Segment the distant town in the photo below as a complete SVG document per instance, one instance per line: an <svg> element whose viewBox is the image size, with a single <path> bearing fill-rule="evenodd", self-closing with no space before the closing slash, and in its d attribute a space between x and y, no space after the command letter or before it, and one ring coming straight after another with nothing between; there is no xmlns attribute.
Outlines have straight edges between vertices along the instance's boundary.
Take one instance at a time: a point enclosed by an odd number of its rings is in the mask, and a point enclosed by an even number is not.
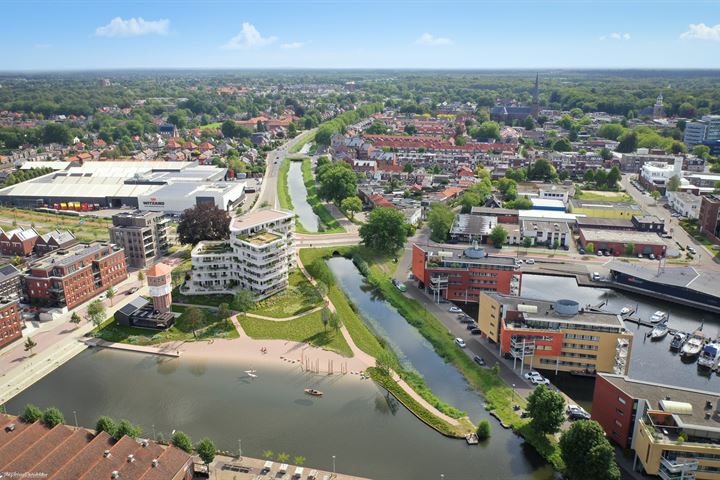
<svg viewBox="0 0 720 480"><path fill-rule="evenodd" d="M468 478L482 471L489 478L552 479L719 479L720 471L720 92L713 72L393 72L381 71L169 72L3 73L0 83L0 476L40 475L55 479L257 479Z"/></svg>

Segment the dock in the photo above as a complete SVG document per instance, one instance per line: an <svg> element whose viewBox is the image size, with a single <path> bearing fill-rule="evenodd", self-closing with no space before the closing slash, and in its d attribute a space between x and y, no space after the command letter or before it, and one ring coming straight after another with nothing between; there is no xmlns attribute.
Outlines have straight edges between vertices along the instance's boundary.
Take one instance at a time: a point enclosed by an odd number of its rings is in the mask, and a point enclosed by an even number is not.
<svg viewBox="0 0 720 480"><path fill-rule="evenodd" d="M180 356L179 350L172 345L159 348L159 347L135 345L114 342L110 342L96 338L84 339L84 343L89 347L96 347L112 349L142 353L176 358Z"/></svg>

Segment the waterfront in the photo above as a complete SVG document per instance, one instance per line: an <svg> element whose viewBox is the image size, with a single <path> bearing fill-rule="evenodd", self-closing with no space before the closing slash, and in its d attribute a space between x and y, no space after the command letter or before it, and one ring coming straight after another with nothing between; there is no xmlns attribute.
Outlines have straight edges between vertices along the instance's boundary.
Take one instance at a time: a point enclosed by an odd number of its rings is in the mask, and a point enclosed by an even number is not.
<svg viewBox="0 0 720 480"><path fill-rule="evenodd" d="M289 194L292 202L294 211L305 229L310 232L318 232L319 226L319 220L313 211L307 200L307 190L304 182L302 170L302 161L290 161L287 181Z"/></svg>

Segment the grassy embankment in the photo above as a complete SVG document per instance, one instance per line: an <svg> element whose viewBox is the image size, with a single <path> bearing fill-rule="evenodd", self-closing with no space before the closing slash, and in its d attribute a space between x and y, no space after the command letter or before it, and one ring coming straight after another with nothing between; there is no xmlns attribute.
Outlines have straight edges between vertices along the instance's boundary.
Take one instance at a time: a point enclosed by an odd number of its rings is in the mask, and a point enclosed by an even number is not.
<svg viewBox="0 0 720 480"><path fill-rule="evenodd" d="M70 230L80 242L89 242L97 240L109 240L109 233L108 228L112 223L109 219L85 215L80 217L4 207L0 207L0 228L6 231L18 228L12 224L15 222L24 226L33 226L41 234L57 229Z"/></svg>
<svg viewBox="0 0 720 480"><path fill-rule="evenodd" d="M173 305L171 310L181 314L176 320L172 327L163 331L117 325L113 317L109 318L99 327L93 330L92 334L97 337L110 342L117 342L138 345L152 345L175 341L190 341L205 340L213 338L225 338L230 339L240 337L231 320L223 321L218 317L216 312L208 309L198 308L201 314L201 320L194 326L189 322L188 307Z"/></svg>
<svg viewBox="0 0 720 480"><path fill-rule="evenodd" d="M305 144L313 141L318 130L316 130L312 132L307 132L302 135L299 140L294 146L289 149L289 153L293 154L301 151Z"/></svg>
<svg viewBox="0 0 720 480"><path fill-rule="evenodd" d="M492 411L504 423L524 437L545 458L557 469L561 469L562 464L557 443L551 438L540 434L531 428L528 421L519 417L513 410L512 390L499 376L496 369L478 367L466 353L454 345L452 336L448 333L447 328L418 302L405 296L393 286L387 273L383 272L383 268L367 249L355 247L347 247L341 250L332 248L311 250L313 258L326 258L336 250L346 256L356 255L356 259L362 259L367 265L367 279L392 306L432 344L436 353L449 363L453 364L465 377L471 386L481 392L485 399L487 409ZM301 257L305 263L303 254L306 250L301 250ZM524 401L515 402L524 406ZM362 265L357 267L362 271Z"/></svg>

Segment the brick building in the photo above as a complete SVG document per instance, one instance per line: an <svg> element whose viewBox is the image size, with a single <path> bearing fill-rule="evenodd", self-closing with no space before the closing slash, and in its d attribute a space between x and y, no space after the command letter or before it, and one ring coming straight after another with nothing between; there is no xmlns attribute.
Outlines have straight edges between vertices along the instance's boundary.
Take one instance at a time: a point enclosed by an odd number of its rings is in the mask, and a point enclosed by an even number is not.
<svg viewBox="0 0 720 480"><path fill-rule="evenodd" d="M699 217L700 231L708 236L715 244L720 244L720 195L713 195L702 196L700 208Z"/></svg>
<svg viewBox="0 0 720 480"><path fill-rule="evenodd" d="M22 320L17 299L10 300L2 298L4 299L0 299L0 349L18 339L22 337Z"/></svg>
<svg viewBox="0 0 720 480"><path fill-rule="evenodd" d="M42 256L55 250L68 248L78 243L77 239L73 233L67 230L54 230L43 235L39 236L35 244L34 251L38 256Z"/></svg>
<svg viewBox="0 0 720 480"><path fill-rule="evenodd" d="M18 298L22 296L21 278L22 276L20 271L14 266L10 264L5 265L0 267L0 298Z"/></svg>
<svg viewBox="0 0 720 480"><path fill-rule="evenodd" d="M0 254L12 256L27 256L31 254L39 237L38 232L32 228L27 229L17 228L10 231L5 232L0 229Z"/></svg>
<svg viewBox="0 0 720 480"><path fill-rule="evenodd" d="M30 302L51 306L73 308L103 292L108 288L121 282L127 278L127 268L123 249L105 242L94 242L89 244L79 244L66 250L58 250L32 263L24 277L25 290Z"/></svg>

